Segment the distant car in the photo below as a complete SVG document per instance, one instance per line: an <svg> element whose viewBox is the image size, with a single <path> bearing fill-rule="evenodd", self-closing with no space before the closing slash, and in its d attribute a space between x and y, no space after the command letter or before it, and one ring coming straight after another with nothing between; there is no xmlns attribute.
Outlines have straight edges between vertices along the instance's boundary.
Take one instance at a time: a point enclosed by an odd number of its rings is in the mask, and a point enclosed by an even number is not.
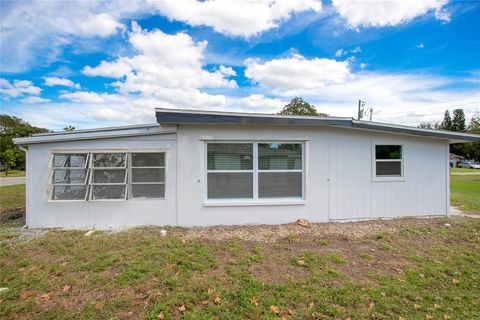
<svg viewBox="0 0 480 320"><path fill-rule="evenodd" d="M460 168L479 169L480 169L480 163L470 162L461 162L459 165Z"/></svg>

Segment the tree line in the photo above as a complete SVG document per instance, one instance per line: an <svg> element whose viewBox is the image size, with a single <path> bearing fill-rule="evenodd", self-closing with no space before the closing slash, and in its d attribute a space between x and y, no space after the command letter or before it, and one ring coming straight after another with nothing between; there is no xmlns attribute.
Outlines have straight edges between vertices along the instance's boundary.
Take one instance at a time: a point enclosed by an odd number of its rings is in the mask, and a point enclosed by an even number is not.
<svg viewBox="0 0 480 320"><path fill-rule="evenodd" d="M463 109L454 109L452 113L453 117L451 115L449 110L447 109L444 114L443 120L441 122L431 123L427 122L421 123L418 127L422 128L461 132L480 134L480 117L472 117L468 123L467 123ZM462 156L468 159L480 160L480 142L471 142L463 144L450 144L450 153Z"/></svg>

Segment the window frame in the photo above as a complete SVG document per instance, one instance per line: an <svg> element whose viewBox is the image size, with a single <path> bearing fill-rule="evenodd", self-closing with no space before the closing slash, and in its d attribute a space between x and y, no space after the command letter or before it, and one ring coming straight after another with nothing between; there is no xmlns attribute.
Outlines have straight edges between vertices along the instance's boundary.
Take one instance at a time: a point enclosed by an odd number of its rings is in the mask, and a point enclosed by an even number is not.
<svg viewBox="0 0 480 320"><path fill-rule="evenodd" d="M88 183L89 187L89 192L88 201L118 201L127 200L129 196L128 193L128 152L124 151L114 152L106 152L99 150L100 151L91 152L89 167L90 173L90 178ZM125 185L125 194L124 198L104 199L93 199L93 192L94 186L98 186L96 185L103 186ZM124 154L125 156L125 164L121 167L94 167L93 162L94 154L115 154L113 153ZM121 169L125 170L125 177L123 183L98 183L93 182L94 170L117 170Z"/></svg>
<svg viewBox="0 0 480 320"><path fill-rule="evenodd" d="M47 190L47 201L55 203L68 202L91 201L95 202L122 201L152 201L165 200L166 198L168 181L167 167L169 166L168 162L169 148L152 148L130 149L95 149L79 148L77 149L49 149L49 164L48 168L50 171ZM128 155L125 162L126 176L126 187L125 198L117 199L92 199L91 196L92 189L90 182L92 174L92 167L90 163L94 157L91 155L97 153L124 153ZM131 193L130 182L131 160L130 158L132 153L164 153L164 183L165 187L164 196L160 198L149 198L133 197ZM87 159L83 168L75 167L77 169L87 170L86 179L86 195L84 199L69 200L61 199L57 200L53 199L53 169L65 169L65 167L54 167L53 159L55 154L87 154ZM123 169L123 167L97 167L93 169ZM96 183L96 185L123 185L123 183L108 183L104 184ZM62 186L69 185L70 184L54 184Z"/></svg>
<svg viewBox="0 0 480 320"><path fill-rule="evenodd" d="M60 151L51 153L49 163L50 174L49 177L49 186L47 190L49 191L49 201L60 202L73 202L86 201L89 196L89 189L90 189L88 181L89 181L90 170L88 168L89 161L90 157L90 153L82 150L76 150L71 152L66 152ZM86 186L85 197L82 199L53 199L54 195L54 188L57 186ZM86 170L85 178L83 183L55 183L54 178L55 170ZM83 167L59 167L55 166L54 158L56 154L86 154L85 163Z"/></svg>
<svg viewBox="0 0 480 320"><path fill-rule="evenodd" d="M391 141L380 142L372 143L372 182L401 182L405 181L405 173L404 169L405 155L405 147L403 143L396 142ZM377 162L400 162L400 168L401 172L400 176L377 176L376 167ZM401 159L376 159L376 146L400 146L401 150Z"/></svg>
<svg viewBox="0 0 480 320"><path fill-rule="evenodd" d="M240 206L263 205L289 205L306 204L306 168L307 164L306 155L307 141L303 139L301 140L233 140L211 139L204 139L204 206ZM208 170L208 144L216 144L214 143L231 144L252 144L253 149L252 170ZM213 172L223 173L221 172L236 173L252 173L253 177L252 181L253 185L253 198L226 198L212 199L208 198L208 173L215 173ZM259 169L258 144L273 144L271 143L284 144L300 144L302 147L302 169L261 170ZM259 198L259 173L268 172L272 173L277 172L302 172L302 184L301 197L277 197Z"/></svg>
<svg viewBox="0 0 480 320"><path fill-rule="evenodd" d="M130 165L128 168L128 177L127 186L128 200L152 200L165 199L166 195L167 165L167 153L164 151L132 151L127 154L128 159L127 160ZM133 175L132 174L132 169L138 169L136 168L145 169L151 168L156 169L164 169L164 177L163 182L132 182ZM133 166L132 155L134 153L163 153L164 158L164 162L163 166L145 166L143 167ZM164 185L164 193L163 197L154 197L150 198L134 197L133 195L132 186L135 185Z"/></svg>

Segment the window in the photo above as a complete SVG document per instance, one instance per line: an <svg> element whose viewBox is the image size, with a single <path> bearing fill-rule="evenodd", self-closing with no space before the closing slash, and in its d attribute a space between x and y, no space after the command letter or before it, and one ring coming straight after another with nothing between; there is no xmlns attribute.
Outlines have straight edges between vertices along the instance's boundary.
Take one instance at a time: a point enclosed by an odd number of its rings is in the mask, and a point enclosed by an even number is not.
<svg viewBox="0 0 480 320"><path fill-rule="evenodd" d="M280 198L303 198L303 143L214 143L207 143L207 199L257 199Z"/></svg>
<svg viewBox="0 0 480 320"><path fill-rule="evenodd" d="M133 198L163 198L165 193L165 164L164 153L131 153L131 193Z"/></svg>
<svg viewBox="0 0 480 320"><path fill-rule="evenodd" d="M136 153L116 152L98 152L94 153L54 153L52 159L52 200L125 200L129 198L164 198L165 192L165 158L164 153L156 152L140 152Z"/></svg>
<svg viewBox="0 0 480 320"><path fill-rule="evenodd" d="M52 196L52 200L85 200L87 195L87 179L88 171L87 169L88 153L80 153L78 154L55 154L53 157L52 184L53 185Z"/></svg>
<svg viewBox="0 0 480 320"><path fill-rule="evenodd" d="M380 178L399 177L403 177L403 162L402 145L375 145L375 176Z"/></svg>
<svg viewBox="0 0 480 320"><path fill-rule="evenodd" d="M207 177L208 185L207 187L209 199L236 198L253 198L253 144L237 143L228 144L222 143L209 143L207 146Z"/></svg>
<svg viewBox="0 0 480 320"><path fill-rule="evenodd" d="M90 192L90 199L93 200L118 199L126 199L127 193L127 171L126 167L127 161L127 153L93 153L91 159L91 168L90 183L91 187Z"/></svg>

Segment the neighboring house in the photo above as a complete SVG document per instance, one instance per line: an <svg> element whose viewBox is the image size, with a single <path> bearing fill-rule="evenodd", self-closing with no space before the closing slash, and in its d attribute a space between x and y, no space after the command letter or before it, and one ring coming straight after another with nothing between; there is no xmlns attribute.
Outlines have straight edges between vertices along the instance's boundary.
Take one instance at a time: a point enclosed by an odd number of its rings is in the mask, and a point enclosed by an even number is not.
<svg viewBox="0 0 480 320"><path fill-rule="evenodd" d="M357 220L409 216L449 215L449 144L480 140L478 135L423 129L342 118L294 116L163 109L156 109L157 124L42 134L15 139L15 143L27 148L27 207L26 222L29 227L97 228L101 229L145 225L199 226L245 224L274 224L289 223L301 217L317 222Z"/></svg>
<svg viewBox="0 0 480 320"><path fill-rule="evenodd" d="M457 155L450 153L449 156L450 167L456 168L460 162L464 161L466 159L463 156Z"/></svg>

